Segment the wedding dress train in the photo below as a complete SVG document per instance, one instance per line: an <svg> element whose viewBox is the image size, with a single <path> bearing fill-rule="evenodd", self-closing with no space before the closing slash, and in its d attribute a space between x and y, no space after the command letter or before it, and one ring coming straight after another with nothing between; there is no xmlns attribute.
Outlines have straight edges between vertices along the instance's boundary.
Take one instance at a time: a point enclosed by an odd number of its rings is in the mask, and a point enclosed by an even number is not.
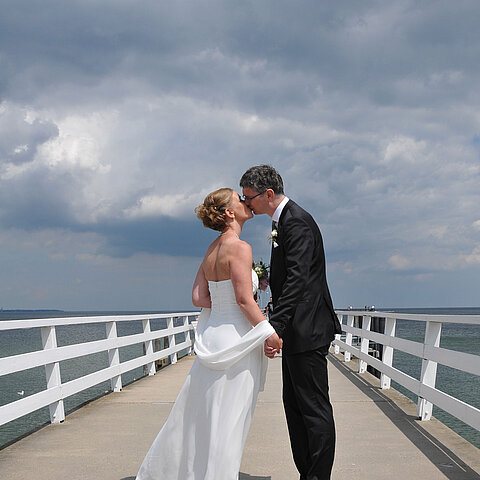
<svg viewBox="0 0 480 480"><path fill-rule="evenodd" d="M263 353L263 341L275 332L273 327L265 320L253 328L237 305L231 279L217 282L209 282L212 305L211 309L203 309L198 322L195 341L195 352L197 356L168 418L148 452L135 480L237 480L243 450L259 392L263 388L267 360Z"/></svg>

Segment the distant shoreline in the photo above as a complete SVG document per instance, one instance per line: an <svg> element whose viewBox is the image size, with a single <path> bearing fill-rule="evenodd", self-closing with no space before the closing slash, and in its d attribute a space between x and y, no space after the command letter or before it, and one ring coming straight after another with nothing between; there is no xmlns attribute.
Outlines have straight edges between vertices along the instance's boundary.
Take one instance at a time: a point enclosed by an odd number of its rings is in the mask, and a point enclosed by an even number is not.
<svg viewBox="0 0 480 480"><path fill-rule="evenodd" d="M6 309L0 308L0 312L11 313L20 313L39 312L64 312L64 310L54 309Z"/></svg>

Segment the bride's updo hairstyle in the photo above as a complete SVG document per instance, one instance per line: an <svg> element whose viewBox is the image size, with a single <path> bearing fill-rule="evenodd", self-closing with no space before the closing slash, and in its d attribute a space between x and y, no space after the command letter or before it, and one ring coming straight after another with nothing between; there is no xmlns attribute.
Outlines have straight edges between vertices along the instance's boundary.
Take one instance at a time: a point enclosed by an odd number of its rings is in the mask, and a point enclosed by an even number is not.
<svg viewBox="0 0 480 480"><path fill-rule="evenodd" d="M227 225L227 218L225 214L226 209L232 206L232 198L233 190L229 188L221 188L207 195L204 200L203 204L199 205L195 210L197 217L202 220L204 227L219 231L223 231Z"/></svg>

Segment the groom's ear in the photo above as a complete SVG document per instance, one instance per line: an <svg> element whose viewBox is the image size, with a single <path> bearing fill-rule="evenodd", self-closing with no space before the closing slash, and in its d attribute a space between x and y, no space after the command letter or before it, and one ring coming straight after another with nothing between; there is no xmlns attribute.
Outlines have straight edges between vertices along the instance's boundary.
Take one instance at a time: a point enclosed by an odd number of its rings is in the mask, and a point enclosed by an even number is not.
<svg viewBox="0 0 480 480"><path fill-rule="evenodd" d="M268 201L272 201L275 197L275 191L274 193L273 189L268 189L265 191L265 195Z"/></svg>

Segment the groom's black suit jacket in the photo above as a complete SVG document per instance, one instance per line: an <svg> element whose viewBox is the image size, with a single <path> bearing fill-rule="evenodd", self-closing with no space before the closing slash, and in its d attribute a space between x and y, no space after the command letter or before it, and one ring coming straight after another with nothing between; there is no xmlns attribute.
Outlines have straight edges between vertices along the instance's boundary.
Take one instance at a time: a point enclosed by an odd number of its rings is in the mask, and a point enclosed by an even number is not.
<svg viewBox="0 0 480 480"><path fill-rule="evenodd" d="M270 267L270 284L274 308L270 322L283 341L283 354L293 354L313 350L330 344L336 333L341 333L341 326L335 313L326 278L325 257L322 237L319 229L313 217L290 199L282 211L277 228L277 246L272 248Z"/></svg>

